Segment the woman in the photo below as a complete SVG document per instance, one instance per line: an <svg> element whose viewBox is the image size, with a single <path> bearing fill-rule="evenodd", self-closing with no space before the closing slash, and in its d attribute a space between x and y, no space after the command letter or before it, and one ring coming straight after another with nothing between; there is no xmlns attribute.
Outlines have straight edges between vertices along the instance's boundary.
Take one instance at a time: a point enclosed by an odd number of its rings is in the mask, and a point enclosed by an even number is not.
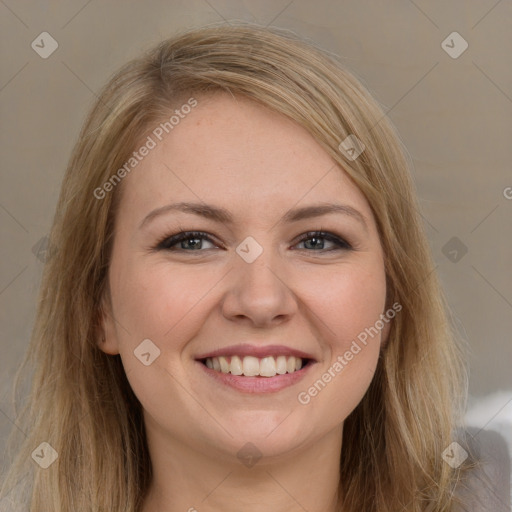
<svg viewBox="0 0 512 512"><path fill-rule="evenodd" d="M401 143L388 120L363 86L334 60L288 33L251 26L197 29L168 40L121 69L104 88L84 125L67 170L50 239L52 253L44 271L41 298L26 363L35 366L29 405L18 421L27 435L3 492L15 497L18 481L21 495L31 489L24 510L84 511L267 510L351 511L456 510L458 486L469 466L463 447L454 444L465 388L463 365L419 217L418 206Z"/></svg>

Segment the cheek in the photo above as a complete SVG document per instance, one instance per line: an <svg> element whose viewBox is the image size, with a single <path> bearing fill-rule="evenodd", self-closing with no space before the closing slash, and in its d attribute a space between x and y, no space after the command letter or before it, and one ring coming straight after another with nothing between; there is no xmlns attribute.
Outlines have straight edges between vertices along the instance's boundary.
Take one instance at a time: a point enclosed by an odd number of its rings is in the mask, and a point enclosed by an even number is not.
<svg viewBox="0 0 512 512"><path fill-rule="evenodd" d="M117 288L117 306L116 311L120 322L126 322L127 329L133 338L146 337L161 341L171 338L177 341L182 338L175 335L175 331L182 328L189 315L205 296L215 283L211 273L199 270L178 268L172 267L167 263L161 265L143 266L127 266L118 273Z"/></svg>
<svg viewBox="0 0 512 512"><path fill-rule="evenodd" d="M178 382L188 382L189 377L183 367L183 354L187 354L187 344L201 335L201 330L223 296L222 291L230 293L221 283L226 270L213 269L207 265L176 266L164 261L145 266L128 263L113 274L117 320L125 329L119 328L120 350L128 380L145 409L157 414L164 403L173 408L189 410L188 394L182 392ZM305 332L318 343L322 356L321 367L311 382L305 382L299 391L306 394L309 405L303 410L304 401L294 401L294 407L308 415L315 411L326 425L340 423L353 410L364 394L373 376L380 348L380 335L367 336L366 343L358 342L359 347L353 345L354 340L360 340L368 329L375 325L384 309L386 289L384 271L379 262L366 260L360 263L312 268L289 273L287 285L296 297L297 305L295 323L305 325ZM149 366L144 366L134 355L134 351L141 341L150 338L160 350L160 356ZM324 374L329 383L317 384Z"/></svg>
<svg viewBox="0 0 512 512"><path fill-rule="evenodd" d="M118 347L127 377L133 390L146 409L155 412L165 403L172 407L186 407L188 394L183 392L182 385L190 380L191 346L190 341L199 337L215 297L215 286L225 273L214 273L205 266L191 265L187 268L161 261L150 265L138 264L128 262L112 274L116 295L112 298L116 306L116 328L118 339ZM150 364L145 367L144 358L136 358L137 354L145 354L149 351L138 348L147 345L150 349ZM153 353L157 356L153 361ZM142 342L148 339L152 342Z"/></svg>
<svg viewBox="0 0 512 512"><path fill-rule="evenodd" d="M316 323L323 329L319 335L323 338L325 359L321 361L319 369L314 378L304 384L297 399L312 414L317 414L325 418L326 424L333 426L340 423L352 412L366 392L374 374L380 351L381 336L383 324L381 320L385 305L386 291L386 281L383 267L377 264L366 268L356 267L346 268L332 275L322 290L320 286L325 279L314 279L310 284L314 285L318 291L310 300L309 304L314 310L315 315L323 321Z"/></svg>
<svg viewBox="0 0 512 512"><path fill-rule="evenodd" d="M308 286L316 292L309 294L310 299L309 305L314 308L314 312L322 321L326 328L325 334L332 349L338 351L347 349L353 339L376 323L384 311L386 295L386 281L383 267L377 261L375 265L356 265L348 266L326 275L311 276L308 280Z"/></svg>
<svg viewBox="0 0 512 512"><path fill-rule="evenodd" d="M116 319L119 329L121 352L132 352L143 339L149 338L163 351L167 351L165 360L173 361L190 340L198 333L206 320L205 316L216 305L211 301L220 300L216 286L222 289L221 282L224 272L214 271L207 266L195 265L177 267L163 261L150 266L138 265L128 263L113 274L113 299L116 306ZM350 348L352 341L376 323L384 309L386 289L383 266L366 262L366 264L352 264L335 268L326 266L305 272L299 271L289 275L290 279L287 284L296 296L297 304L297 314L306 318L294 318L294 322L309 323L309 329L322 347L326 360L335 358ZM371 346L378 346L378 340L374 335ZM306 306L302 314L300 301ZM168 345L172 339L172 347Z"/></svg>
<svg viewBox="0 0 512 512"><path fill-rule="evenodd" d="M186 269L173 266L167 262L149 265L128 262L112 271L112 291L119 348L125 372L131 387L144 408L156 418L161 414L162 408L185 410L190 407L190 395L183 392L183 383L187 382L187 369L183 367L184 351L189 341L197 336L205 319L204 304L208 303L209 294L220 277L204 268L200 270L192 265ZM150 362L147 366L137 355L148 353ZM138 349L143 341L150 339L151 343L144 341L144 351Z"/></svg>

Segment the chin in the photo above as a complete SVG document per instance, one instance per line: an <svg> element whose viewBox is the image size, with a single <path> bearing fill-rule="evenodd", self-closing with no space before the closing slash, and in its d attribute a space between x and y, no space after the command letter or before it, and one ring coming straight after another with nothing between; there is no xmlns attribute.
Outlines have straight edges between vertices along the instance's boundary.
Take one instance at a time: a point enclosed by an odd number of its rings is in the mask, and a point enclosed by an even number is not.
<svg viewBox="0 0 512 512"><path fill-rule="evenodd" d="M234 437L230 437L226 432L221 438L211 442L227 454L239 458L247 451L249 455L252 450L263 459L284 457L307 443L309 435L312 441L319 429L307 418L298 418L293 412L285 411L280 413L273 411L260 411L245 412L231 417L228 422L221 424L226 425L226 430Z"/></svg>

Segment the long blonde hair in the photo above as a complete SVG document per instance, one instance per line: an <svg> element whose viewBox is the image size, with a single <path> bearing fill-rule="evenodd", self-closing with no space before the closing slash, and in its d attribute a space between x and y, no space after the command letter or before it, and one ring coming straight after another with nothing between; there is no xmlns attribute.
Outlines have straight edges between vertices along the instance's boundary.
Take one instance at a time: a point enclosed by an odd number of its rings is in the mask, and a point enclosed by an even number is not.
<svg viewBox="0 0 512 512"><path fill-rule="evenodd" d="M107 355L98 348L99 314L109 297L107 279L116 211L122 191L122 183L99 200L93 195L131 155L151 127L162 120L187 97L221 90L247 97L294 120L309 131L330 156L349 174L368 200L376 220L384 252L387 281L387 304L399 303L403 308L393 321L386 346L382 350L375 375L366 395L344 423L340 487L344 511L390 511L453 510L452 488L463 472L463 466L455 471L441 458L460 419L466 382L458 338L448 316L449 309L438 282L422 222L405 152L391 123L363 85L333 57L286 31L243 24L232 26L216 26L189 31L165 41L124 66L103 88L81 131L65 174L49 241L51 254L44 268L35 325L18 382L31 371L31 390L23 411L18 415L11 441L16 458L2 487L2 497L20 504L29 511L139 511L152 474L140 404L130 388L119 356ZM39 468L30 457L42 441L50 444L59 456L48 469ZM348 135L355 135L366 147L357 159L346 158L338 146ZM18 428L24 432L20 447L17 439Z"/></svg>

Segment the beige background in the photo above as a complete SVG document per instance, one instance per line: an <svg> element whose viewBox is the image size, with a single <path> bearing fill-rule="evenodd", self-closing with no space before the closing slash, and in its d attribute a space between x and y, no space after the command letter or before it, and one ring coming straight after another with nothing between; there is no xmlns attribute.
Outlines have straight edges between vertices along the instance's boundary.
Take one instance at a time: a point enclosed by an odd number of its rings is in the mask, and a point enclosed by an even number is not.
<svg viewBox="0 0 512 512"><path fill-rule="evenodd" d="M2 167L0 198L1 254L0 289L1 323L0 396L0 444L16 419L8 398L13 376L29 340L42 266L32 249L49 231L66 163L87 109L95 99L95 93L121 64L177 30L237 19L288 28L337 54L379 100L398 129L412 159L425 224L439 274L446 289L458 329L471 346L471 395L479 399L494 394L474 420L482 426L512 421L511 343L512 321L512 187L512 90L512 3L494 0L466 1L307 1L303 0L243 1L215 0L126 2L87 0L38 2L4 0L0 1L2 74L0 80ZM31 47L31 43L42 31L48 31L60 46L48 59L42 59ZM440 43L455 30L470 44L467 50L454 60L444 51ZM469 251L457 262L452 262L442 251L452 237L457 237Z"/></svg>

